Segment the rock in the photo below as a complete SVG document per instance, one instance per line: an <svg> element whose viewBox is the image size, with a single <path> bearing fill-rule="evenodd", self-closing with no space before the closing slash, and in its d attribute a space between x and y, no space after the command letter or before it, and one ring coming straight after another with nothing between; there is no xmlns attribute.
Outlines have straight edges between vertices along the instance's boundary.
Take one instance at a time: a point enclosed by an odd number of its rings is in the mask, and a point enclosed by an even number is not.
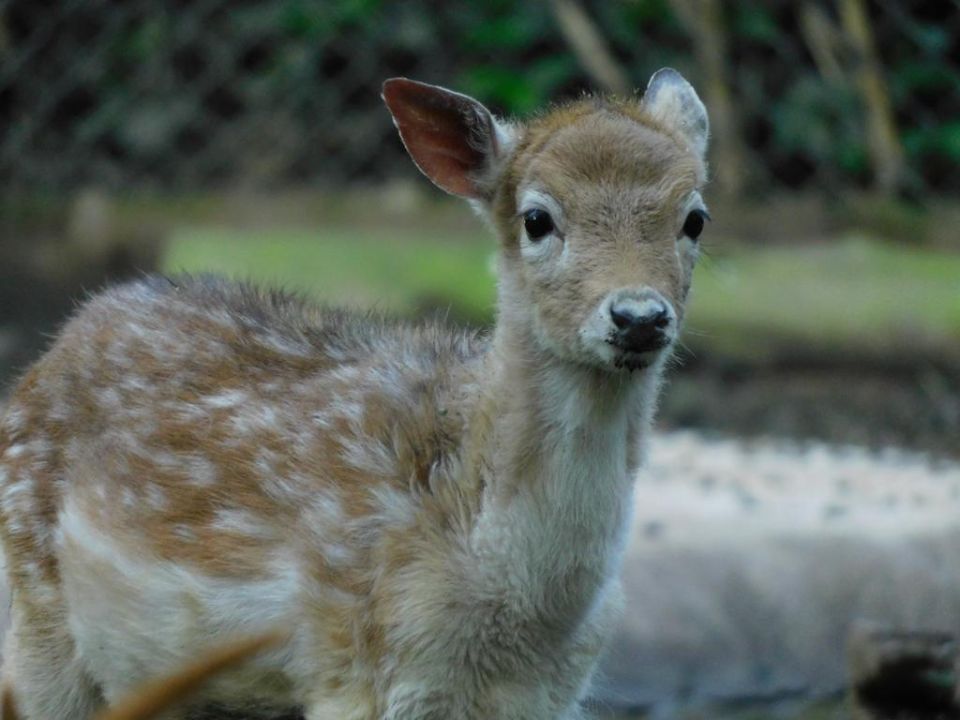
<svg viewBox="0 0 960 720"><path fill-rule="evenodd" d="M960 717L960 704L954 694L957 683L956 662L960 648L957 637L948 633L911 631L879 627L871 623L856 623L849 639L850 701L854 720L935 720Z"/></svg>

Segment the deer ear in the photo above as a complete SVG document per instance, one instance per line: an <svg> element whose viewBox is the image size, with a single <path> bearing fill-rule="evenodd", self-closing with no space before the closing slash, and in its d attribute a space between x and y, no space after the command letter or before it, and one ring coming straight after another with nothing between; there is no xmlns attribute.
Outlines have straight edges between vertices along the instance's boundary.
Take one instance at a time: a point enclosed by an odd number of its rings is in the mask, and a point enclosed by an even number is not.
<svg viewBox="0 0 960 720"><path fill-rule="evenodd" d="M702 157L706 154L709 134L709 123L706 109L692 86L680 73L671 68L663 68L654 73L649 82L642 100L643 107L654 117L670 127L676 128L688 141L695 152Z"/></svg>
<svg viewBox="0 0 960 720"><path fill-rule="evenodd" d="M473 200L482 200L490 197L492 176L496 170L498 160L503 157L510 135L508 127L497 122L491 113L479 102L467 96L439 87L402 78L394 78L384 82L382 95L407 150L417 167L434 183L447 192Z"/></svg>

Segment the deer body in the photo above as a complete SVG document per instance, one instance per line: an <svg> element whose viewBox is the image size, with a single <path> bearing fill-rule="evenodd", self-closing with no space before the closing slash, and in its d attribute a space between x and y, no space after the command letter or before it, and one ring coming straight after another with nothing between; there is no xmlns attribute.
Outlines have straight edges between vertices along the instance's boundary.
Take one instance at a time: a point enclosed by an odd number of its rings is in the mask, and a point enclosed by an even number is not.
<svg viewBox="0 0 960 720"><path fill-rule="evenodd" d="M295 299L210 279L151 279L109 290L88 302L18 386L0 426L0 521L14 608L4 670L27 719L85 718L147 678L168 673L224 640L285 626L288 642L209 685L204 701L269 712L302 707L307 720L574 719L619 603L616 573L629 519L631 485L653 409L663 363L680 321L695 253L688 219L699 211L706 118L693 90L673 71L660 71L640 104L583 101L521 127L499 124L478 103L455 93L401 79L385 86L385 97L412 158L435 183L482 206L501 238L498 325L489 339L428 326L404 326L317 309Z"/></svg>

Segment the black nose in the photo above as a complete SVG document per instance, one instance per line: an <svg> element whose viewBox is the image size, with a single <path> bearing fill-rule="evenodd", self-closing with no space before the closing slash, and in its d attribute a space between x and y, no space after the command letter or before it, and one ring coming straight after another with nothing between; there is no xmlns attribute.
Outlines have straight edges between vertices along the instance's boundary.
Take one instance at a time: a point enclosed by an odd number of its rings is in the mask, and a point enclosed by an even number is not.
<svg viewBox="0 0 960 720"><path fill-rule="evenodd" d="M646 308L646 312L642 314L637 314L634 309L626 306L611 305L610 312L612 321L617 329L614 335L614 343L619 347L628 352L644 352L658 349L664 347L668 341L666 331L671 321L669 312L664 305L658 303L654 306Z"/></svg>

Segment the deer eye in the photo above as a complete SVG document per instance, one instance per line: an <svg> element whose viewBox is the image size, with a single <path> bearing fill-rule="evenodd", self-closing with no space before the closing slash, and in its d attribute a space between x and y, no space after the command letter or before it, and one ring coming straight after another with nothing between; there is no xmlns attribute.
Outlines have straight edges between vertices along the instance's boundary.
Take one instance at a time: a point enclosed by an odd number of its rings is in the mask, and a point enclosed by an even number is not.
<svg viewBox="0 0 960 720"><path fill-rule="evenodd" d="M554 228L554 223L549 213L541 209L532 209L527 211L523 215L523 220L525 229L528 236L533 242L541 239L550 233Z"/></svg>
<svg viewBox="0 0 960 720"><path fill-rule="evenodd" d="M689 212L685 220L682 231L690 239L695 241L699 237L703 230L705 222L709 217L705 211L701 209L696 209Z"/></svg>

